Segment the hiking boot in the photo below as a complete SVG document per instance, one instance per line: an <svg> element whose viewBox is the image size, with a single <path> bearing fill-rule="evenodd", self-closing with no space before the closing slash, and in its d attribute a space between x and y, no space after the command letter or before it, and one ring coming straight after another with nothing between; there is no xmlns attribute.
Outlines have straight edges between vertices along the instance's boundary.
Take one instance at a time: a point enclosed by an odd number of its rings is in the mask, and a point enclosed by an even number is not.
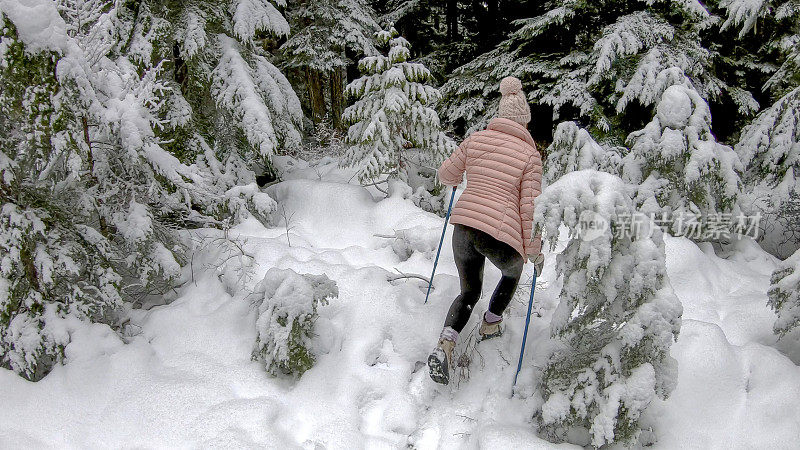
<svg viewBox="0 0 800 450"><path fill-rule="evenodd" d="M428 359L428 364L432 380L440 384L449 384L450 370L452 367L452 354L456 343L451 340L442 338L435 349L430 355Z"/></svg>
<svg viewBox="0 0 800 450"><path fill-rule="evenodd" d="M503 330L501 326L502 320L492 323L488 323L484 317L482 323L479 329L480 342L486 340L501 336L503 332Z"/></svg>

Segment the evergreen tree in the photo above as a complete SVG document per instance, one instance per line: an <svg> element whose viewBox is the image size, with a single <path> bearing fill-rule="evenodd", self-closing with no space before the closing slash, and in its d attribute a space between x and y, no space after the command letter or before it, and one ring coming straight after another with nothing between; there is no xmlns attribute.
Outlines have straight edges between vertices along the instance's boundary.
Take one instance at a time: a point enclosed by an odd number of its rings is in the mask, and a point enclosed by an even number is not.
<svg viewBox="0 0 800 450"><path fill-rule="evenodd" d="M762 29L766 27L769 32L754 57L771 60L773 64L762 64L764 72L770 75L763 85L764 91L769 93L772 101L743 131L736 148L748 170L747 182L752 184L764 179L772 186L780 184L787 175L791 177L793 168L797 166L800 152L796 145L800 140L800 130L797 119L800 115L800 96L797 89L800 85L800 3L795 0L779 1L757 1L728 0L723 2L729 14L722 28L737 28L739 38L745 41L748 33L756 31L758 21L762 20Z"/></svg>
<svg viewBox="0 0 800 450"><path fill-rule="evenodd" d="M741 137L735 147L741 159L747 163L748 170L745 179L751 184L766 182L770 187L784 186L782 195L788 195L788 189L796 189L796 180L800 173L800 85L779 99L776 103L763 111L743 130Z"/></svg>
<svg viewBox="0 0 800 450"><path fill-rule="evenodd" d="M741 208L751 214L758 214L762 217L761 230L759 241L764 249L777 256L783 258L800 248L800 238L796 215L791 214L793 201L800 196L800 84L782 97L773 105L765 109L743 130L740 138L735 147L736 151L746 167L743 177L745 188L740 200Z"/></svg>
<svg viewBox="0 0 800 450"><path fill-rule="evenodd" d="M442 131L437 113L433 108L440 97L438 90L428 84L431 80L430 72L421 64L408 61L409 53L408 42L397 34L395 28L378 33L378 40L389 47L387 56L382 55L366 57L360 61L360 69L367 74L347 85L347 93L358 100L346 109L343 118L350 126L348 132L348 142L351 146L345 156L344 163L358 167L361 181L373 179L385 174L396 177L407 178L404 156L413 148L419 151L412 153L420 157L415 162L436 167L456 146Z"/></svg>
<svg viewBox="0 0 800 450"><path fill-rule="evenodd" d="M614 175L590 170L583 170L567 174L551 185L537 198L536 227L553 248L558 244L561 228L569 229L569 238L563 251L557 255L556 271L564 279L559 301L551 323L551 337L558 342L543 370L539 386L545 401L536 415L539 425L539 432L552 441L565 441L597 447L615 443L632 444L639 433L639 417L654 398L666 398L674 388L677 380L677 363L668 353L679 332L682 307L666 279L665 252L661 230L656 227L631 228L631 218L640 208L631 198L633 188ZM585 442L576 436L587 435Z"/></svg>
<svg viewBox="0 0 800 450"><path fill-rule="evenodd" d="M122 277L110 267L108 249L112 243L101 233L72 218L74 206L82 206L83 187L80 183L80 149L67 127L74 118L69 110L60 106L65 95L56 76L56 62L66 49L54 41L23 40L10 16L23 23L26 11L22 8L9 9L5 3L0 10L0 46L4 49L0 66L0 104L4 112L0 121L0 254L0 366L9 368L31 380L39 380L60 357L68 340L68 317L111 319L122 304L118 285ZM44 10L51 14L42 21L56 22L52 34L66 36L64 27L54 10ZM26 37L37 31L21 22Z"/></svg>
<svg viewBox="0 0 800 450"><path fill-rule="evenodd" d="M325 115L325 93L323 89L323 78L327 77L329 86L330 112L335 127L339 128L344 106L344 91L347 69L353 62L350 55L361 56L372 56L378 54L374 42L374 37L379 28L374 18L375 14L369 6L361 0L305 0L291 4L288 15L292 28L292 34L281 48L287 60L288 66L305 72L306 79L305 86L308 93L313 118L317 122L321 121Z"/></svg>
<svg viewBox="0 0 800 450"><path fill-rule="evenodd" d="M192 161L209 146L226 165L242 166L257 163L269 165L269 158L280 149L298 146L301 141L302 113L299 100L285 76L272 64L270 54L263 49L274 44L274 38L286 37L289 33L288 23L269 0L234 0L222 3L199 0L158 2L142 0L120 10L118 27L125 36L116 51L136 64L139 69L164 65L164 79L174 87L172 96L164 106L173 110L165 113L179 125L163 138L174 140L168 149L184 161Z"/></svg>
<svg viewBox="0 0 800 450"><path fill-rule="evenodd" d="M437 80L445 80L450 71L470 60L479 52L493 47L497 41L485 35L478 35L477 22L470 13L472 6L487 5L491 3L450 0L446 2L427 2L416 0L390 0L382 3L380 23L389 23L394 25L403 37L410 41L414 59L429 68ZM481 19L488 19L489 14L484 13Z"/></svg>
<svg viewBox="0 0 800 450"><path fill-rule="evenodd" d="M224 7L209 3L131 2L127 3L32 0L24 3L1 2L0 104L7 113L0 120L0 161L2 204L0 215L0 364L36 381L61 359L76 319L119 325L125 318L125 309L171 289L181 273L185 244L176 230L195 225L222 226L222 220L254 214L263 218L275 208L275 202L257 189L249 163L264 161L286 142L299 141L299 104L290 86L252 41L263 31L285 32L285 22L275 8L266 2L238 1Z"/></svg>
<svg viewBox="0 0 800 450"><path fill-rule="evenodd" d="M636 188L636 199L647 206L647 213L658 215L659 219L672 217L675 231L680 232L686 222L677 215L686 213L706 218L711 214L734 212L741 185L739 178L741 167L738 157L732 149L717 142L711 131L711 117L708 105L691 86L673 85L665 91L657 107L653 120L642 129L631 134L628 138L630 149L619 146L602 145L593 140L589 132L572 122L564 122L557 127L553 142L549 148L545 178L550 183L575 170L597 170L621 176Z"/></svg>

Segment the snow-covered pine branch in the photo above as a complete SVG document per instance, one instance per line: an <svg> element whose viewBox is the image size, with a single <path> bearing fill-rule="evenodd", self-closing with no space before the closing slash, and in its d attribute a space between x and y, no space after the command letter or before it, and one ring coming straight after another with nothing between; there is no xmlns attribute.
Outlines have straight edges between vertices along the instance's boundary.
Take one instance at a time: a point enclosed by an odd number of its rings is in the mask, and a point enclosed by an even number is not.
<svg viewBox="0 0 800 450"><path fill-rule="evenodd" d="M763 217L759 241L766 250L779 257L786 257L800 247L800 238L797 234L797 217L786 213L800 195L800 184L797 179L800 174L800 87L796 87L770 107L761 112L750 124L745 127L735 148L745 167L743 178L745 189L740 201L741 208L751 214L760 213Z"/></svg>
<svg viewBox="0 0 800 450"><path fill-rule="evenodd" d="M662 42L672 40L676 32L675 28L668 22L648 12L641 11L629 15L622 18L602 31L602 37L595 42L593 49L594 67L587 83L591 85L597 85L601 80L614 78L615 72L611 70L614 63L621 59L641 53L643 49L651 48Z"/></svg>
<svg viewBox="0 0 800 450"><path fill-rule="evenodd" d="M232 28L233 34L243 42L248 43L253 40L258 32L265 31L280 37L289 35L289 24L275 6L286 7L286 0L275 0L273 5L273 0L235 0L231 6L234 10L232 19L233 21Z"/></svg>
<svg viewBox="0 0 800 450"><path fill-rule="evenodd" d="M545 166L544 180L547 184L551 184L570 172L581 170L597 170L617 175L620 175L622 156L627 150L623 148L604 148L593 139L588 131L580 127L574 122L562 122L557 126L552 143L546 150L547 158Z"/></svg>
<svg viewBox="0 0 800 450"><path fill-rule="evenodd" d="M800 3L796 0L725 0L721 5L725 10L726 17L721 29L737 31L741 46L753 41L758 41L758 53L735 57L737 69L752 66L757 67L762 74L763 85L761 89L767 100L756 117L744 126L734 147L744 166L743 179L744 186L740 201L741 208L751 214L761 214L759 244L772 254L784 258L800 247L800 239L795 231L797 227L791 216L784 214L792 204L791 200L800 194L800 186L797 182L800 166L800 70Z"/></svg>
<svg viewBox="0 0 800 450"><path fill-rule="evenodd" d="M722 26L723 30L730 28L738 28L739 32L739 38L744 38L748 32L756 30L759 19L767 19L782 20L800 15L800 3L796 0L722 0L719 5L726 10L727 16Z"/></svg>
<svg viewBox="0 0 800 450"><path fill-rule="evenodd" d="M374 18L375 14L370 6L361 0L316 0L307 2L299 2L290 9L288 14L293 26L292 34L281 47L286 56L289 65L295 67L307 67L322 72L328 72L334 69L346 67L350 62L346 54L347 50L357 55L373 56L377 54L374 36L380 29Z"/></svg>
<svg viewBox="0 0 800 450"><path fill-rule="evenodd" d="M743 131L735 149L748 171L747 181L751 183L765 182L774 187L782 185L790 189L795 187L795 178L800 172L800 86L779 99L775 104L761 112Z"/></svg>
<svg viewBox="0 0 800 450"><path fill-rule="evenodd" d="M768 305L777 313L777 318L774 324L774 332L780 336L784 335L800 325L800 250L797 250L794 254L784 261L778 269L772 274L770 287L768 291Z"/></svg>
<svg viewBox="0 0 800 450"><path fill-rule="evenodd" d="M466 124L466 135L485 127L491 118L495 116L497 112L500 98L497 94L500 80L505 77L518 75L508 63L514 60L514 50L501 46L482 55L454 70L440 89L443 97L438 110L448 123L455 123L462 119Z"/></svg>
<svg viewBox="0 0 800 450"><path fill-rule="evenodd" d="M538 16L516 21L518 29L496 48L455 70L452 77L442 87L444 98L442 113L449 123L465 120L469 132L483 126L496 113L496 99L491 95L504 76L516 76L532 87L528 93L531 101L552 107L557 114L565 113L567 119L582 117L592 129L605 134L621 133L614 125L633 103L648 108L656 104L666 89L675 84L691 84L705 100L730 100L736 105L741 116L748 117L760 108L750 91L719 78L715 69L714 53L703 45L700 33L714 24L714 18L702 4L693 0L642 1L620 10L611 9L602 4L572 0L559 0L550 3L546 12Z"/></svg>

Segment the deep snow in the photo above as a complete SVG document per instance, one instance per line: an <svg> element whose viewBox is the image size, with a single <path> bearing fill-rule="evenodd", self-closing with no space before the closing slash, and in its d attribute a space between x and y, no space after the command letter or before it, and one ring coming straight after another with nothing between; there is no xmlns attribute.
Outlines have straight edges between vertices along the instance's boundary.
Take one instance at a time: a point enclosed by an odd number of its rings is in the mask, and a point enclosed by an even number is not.
<svg viewBox="0 0 800 450"><path fill-rule="evenodd" d="M541 399L534 391L534 367L544 364L549 320L558 299L551 254L538 284L526 359L514 397L511 388L524 319L529 286L521 286L505 320L509 328L503 337L474 346L468 335L477 325L477 313L461 337L456 353L472 360L458 382L445 387L432 383L422 363L435 343L446 311L459 286L447 235L430 302L424 306L425 284L418 280L386 281L399 272L429 275L442 219L413 206L408 192L395 188L386 200L348 181L353 175L325 160L316 166L280 158L287 180L268 189L289 220L269 230L250 220L232 230L252 258L231 258L226 268L214 269L222 259L216 232L206 231L194 237L204 239L186 270L187 283L172 303L134 312L130 329L138 332L126 344L106 326L73 324L66 362L39 383L29 383L8 370L0 370L0 448L82 447L389 448L552 448L551 444L537 438L529 419ZM776 261L751 242L743 242L723 259L683 238L667 239L667 264L671 283L684 307L683 329L671 352L681 365L678 386L669 399L652 404L642 422L654 425L658 448L796 448L800 433L800 368L785 355L798 348L796 340L776 343L771 331L774 316L766 305L766 287ZM301 273L326 274L338 284L340 296L320 309L316 341L327 353L298 381L271 378L250 356L256 336L254 310L245 297L270 267L291 268ZM409 245L395 245L383 236L414 227L427 237L406 260ZM501 274L487 264L481 311ZM241 261L253 272L241 280L234 265ZM527 267L523 279L528 281L533 267Z"/></svg>

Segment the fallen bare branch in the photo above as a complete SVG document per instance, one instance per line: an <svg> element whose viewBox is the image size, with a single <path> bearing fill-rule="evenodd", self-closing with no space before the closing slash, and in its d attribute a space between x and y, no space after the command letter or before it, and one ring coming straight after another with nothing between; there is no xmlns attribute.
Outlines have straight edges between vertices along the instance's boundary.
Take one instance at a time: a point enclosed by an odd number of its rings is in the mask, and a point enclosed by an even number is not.
<svg viewBox="0 0 800 450"><path fill-rule="evenodd" d="M419 279L427 283L430 283L430 278L417 274L407 274L402 272L396 268L395 269L399 275L391 275L387 278L389 282L395 281L403 279Z"/></svg>

